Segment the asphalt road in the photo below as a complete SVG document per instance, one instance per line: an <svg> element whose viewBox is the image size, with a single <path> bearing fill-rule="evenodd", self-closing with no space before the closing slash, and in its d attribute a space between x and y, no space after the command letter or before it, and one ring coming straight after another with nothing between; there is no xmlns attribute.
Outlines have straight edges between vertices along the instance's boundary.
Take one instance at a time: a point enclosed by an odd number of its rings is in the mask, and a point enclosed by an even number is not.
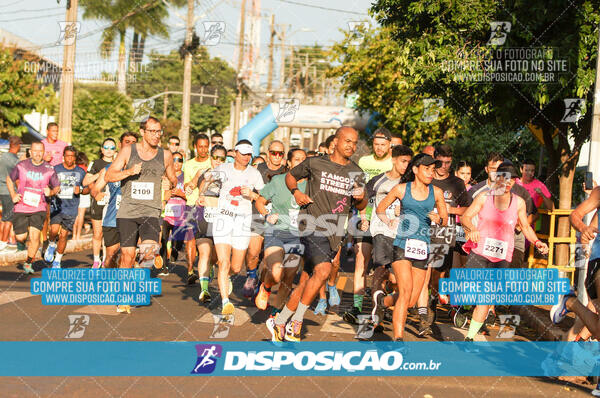
<svg viewBox="0 0 600 398"><path fill-rule="evenodd" d="M377 396L442 397L588 396L591 386L580 383L574 384L559 379L521 377L261 377L202 377L1 377L0 382L0 396L28 397L65 396L125 396L129 397L168 396L224 396L264 397L284 394L290 397L325 396L362 397L373 394ZM236 305L235 325L224 331L215 324L214 314L220 314L218 299L206 307L198 302L199 284L186 286L184 265L180 261L173 274L162 278L162 295L153 298L150 306L133 308L131 315L117 314L113 306L43 306L40 297L29 294L29 280L16 265L0 268L0 341L70 341L66 336L70 329L69 315L89 315L89 323L79 341L205 341L213 337L222 337L223 341L267 341L271 336L264 325L269 313L256 309L249 300L238 294L245 280L244 275L234 278L234 293L231 301ZM343 300L339 308L330 308L326 316L317 316L309 309L304 324L303 341L355 341L356 327L347 324L341 318L341 314L352 306L352 274L342 271L338 285ZM438 321L430 341L463 340L467 330L454 327L451 323L445 307L438 310ZM65 255L62 267L89 267L92 261L90 251ZM533 331L521 324L511 341L526 341L538 338ZM421 340L416 335L416 317L410 317L406 341ZM386 322L384 333L372 336L376 340L392 340L392 325ZM497 324L490 328L490 336L478 336L476 340L496 340L499 329ZM215 280L210 286L215 298L218 294ZM365 300L365 313L370 312L370 300ZM44 263L38 262L34 268L40 269ZM348 270L353 266L348 263L343 268Z"/></svg>

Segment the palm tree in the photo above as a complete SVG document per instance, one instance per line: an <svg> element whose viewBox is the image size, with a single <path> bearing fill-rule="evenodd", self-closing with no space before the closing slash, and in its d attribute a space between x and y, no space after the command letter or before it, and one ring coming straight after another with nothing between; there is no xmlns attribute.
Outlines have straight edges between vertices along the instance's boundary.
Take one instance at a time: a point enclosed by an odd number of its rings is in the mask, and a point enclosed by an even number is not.
<svg viewBox="0 0 600 398"><path fill-rule="evenodd" d="M168 11L164 2L153 0L139 7L133 6L131 0L81 0L81 5L84 9L83 19L100 19L112 22L102 33L102 40L100 48L102 57L106 58L110 57L117 37L119 41L117 80L117 87L119 92L126 94L126 59L125 36L128 28L133 28L136 33L145 39L146 35L155 35L168 38L169 34L165 20L168 16ZM141 60L141 56L136 51L135 57Z"/></svg>

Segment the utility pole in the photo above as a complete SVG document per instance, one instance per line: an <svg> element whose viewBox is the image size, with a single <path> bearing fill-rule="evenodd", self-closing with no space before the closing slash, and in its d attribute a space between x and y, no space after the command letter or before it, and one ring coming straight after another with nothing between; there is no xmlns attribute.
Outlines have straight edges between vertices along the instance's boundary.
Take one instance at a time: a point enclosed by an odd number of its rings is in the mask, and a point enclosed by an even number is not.
<svg viewBox="0 0 600 398"><path fill-rule="evenodd" d="M77 16L78 0L67 0L66 21L64 36L63 55L63 66L61 74L60 87L59 133L59 139L68 143L72 143L72 122L73 100L74 69L75 65L76 42L77 32Z"/></svg>
<svg viewBox="0 0 600 398"><path fill-rule="evenodd" d="M186 27L186 34L184 47L186 49L184 61L183 97L182 102L181 127L179 132L180 146L184 150L186 157L189 151L190 116L191 83L192 65L192 60L193 56L191 50L194 32L194 0L188 0L187 5L188 5Z"/></svg>
<svg viewBox="0 0 600 398"><path fill-rule="evenodd" d="M285 78L285 55L286 51L285 44L285 27L283 24L281 27L281 33L279 36L281 43L281 63L280 76L279 89L282 94L284 90Z"/></svg>
<svg viewBox="0 0 600 398"><path fill-rule="evenodd" d="M238 47L238 56L237 79L237 86L238 90L235 103L235 108L233 132L235 138L233 142L237 141L237 135L239 128L240 117L242 97L242 71L244 55L244 42L245 20L245 12L246 0L242 0L241 4L240 29Z"/></svg>
<svg viewBox="0 0 600 398"><path fill-rule="evenodd" d="M168 99L168 94L166 94L163 100L163 122L162 120L163 125L166 123L167 119ZM165 92L167 92L168 91L168 87L165 87Z"/></svg>
<svg viewBox="0 0 600 398"><path fill-rule="evenodd" d="M268 76L267 89L267 93L271 93L272 89L273 69L273 52L274 40L276 33L274 27L274 16L275 15L271 14L270 19L270 34L269 53Z"/></svg>

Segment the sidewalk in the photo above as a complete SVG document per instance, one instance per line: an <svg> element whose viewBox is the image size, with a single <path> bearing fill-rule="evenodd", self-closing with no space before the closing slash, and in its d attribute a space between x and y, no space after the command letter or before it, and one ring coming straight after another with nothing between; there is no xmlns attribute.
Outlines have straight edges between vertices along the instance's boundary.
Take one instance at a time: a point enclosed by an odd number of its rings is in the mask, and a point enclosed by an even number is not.
<svg viewBox="0 0 600 398"><path fill-rule="evenodd" d="M92 233L86 235L82 235L82 238L78 240L68 240L66 248L65 253L79 252L84 250L91 249L92 245ZM0 266L6 266L25 261L27 257L27 253L24 249L24 251L6 252L0 252ZM41 247L37 254L40 259L42 256L42 252Z"/></svg>

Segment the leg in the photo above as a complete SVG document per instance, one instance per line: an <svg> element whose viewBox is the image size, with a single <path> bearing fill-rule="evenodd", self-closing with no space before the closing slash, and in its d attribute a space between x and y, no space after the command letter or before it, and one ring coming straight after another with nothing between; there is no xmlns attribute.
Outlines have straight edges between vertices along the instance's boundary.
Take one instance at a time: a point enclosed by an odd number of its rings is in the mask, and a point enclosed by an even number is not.
<svg viewBox="0 0 600 398"><path fill-rule="evenodd" d="M91 219L92 225L93 234L92 239L92 248L93 252L94 264L98 261L98 266L101 262L100 254L102 246L102 220Z"/></svg>
<svg viewBox="0 0 600 398"><path fill-rule="evenodd" d="M132 268L134 264L135 261L136 247L121 247L121 257L120 268Z"/></svg>
<svg viewBox="0 0 600 398"><path fill-rule="evenodd" d="M218 284L220 293L223 300L228 299L229 291L229 285L230 281L229 277L229 273L231 265L231 252L232 250L231 245L226 244L216 243L215 246L215 250L217 255L218 271Z"/></svg>
<svg viewBox="0 0 600 398"><path fill-rule="evenodd" d="M200 302L206 302L211 301L211 298L208 287L209 283L210 266L211 268L210 262L211 254L213 250L212 240L207 238L197 239L198 244L197 248L198 254L198 275L200 282L201 288L201 292L199 298Z"/></svg>
<svg viewBox="0 0 600 398"><path fill-rule="evenodd" d="M317 295L320 288L325 282L329 276L331 271L332 266L330 262L325 262L316 265L312 276L307 282L302 294L301 303L307 306L309 306Z"/></svg>
<svg viewBox="0 0 600 398"><path fill-rule="evenodd" d="M394 339L403 338L407 314L412 290L413 290L412 272L411 268L412 268L411 262L406 260L392 262L392 268L397 281L398 281L398 297L394 306L392 324L393 322Z"/></svg>
<svg viewBox="0 0 600 398"><path fill-rule="evenodd" d="M362 305L365 289L365 271L371 257L372 249L372 244L365 242L359 242L356 247L356 257L354 277L354 307L355 307L362 311Z"/></svg>
<svg viewBox="0 0 600 398"><path fill-rule="evenodd" d="M120 246L117 242L117 244L111 246L107 246L106 249L106 256L104 266L106 268L117 268L117 257Z"/></svg>
<svg viewBox="0 0 600 398"><path fill-rule="evenodd" d="M265 275L264 282L265 287L269 289L281 281L283 270L282 265L284 258L284 248L276 246L266 248L264 253L267 270Z"/></svg>
<svg viewBox="0 0 600 398"><path fill-rule="evenodd" d="M247 278L243 287L243 295L246 297L252 297L258 284L257 270L260 254L262 250L263 242L264 241L263 236L255 233L251 233L247 250L245 257L247 273Z"/></svg>

